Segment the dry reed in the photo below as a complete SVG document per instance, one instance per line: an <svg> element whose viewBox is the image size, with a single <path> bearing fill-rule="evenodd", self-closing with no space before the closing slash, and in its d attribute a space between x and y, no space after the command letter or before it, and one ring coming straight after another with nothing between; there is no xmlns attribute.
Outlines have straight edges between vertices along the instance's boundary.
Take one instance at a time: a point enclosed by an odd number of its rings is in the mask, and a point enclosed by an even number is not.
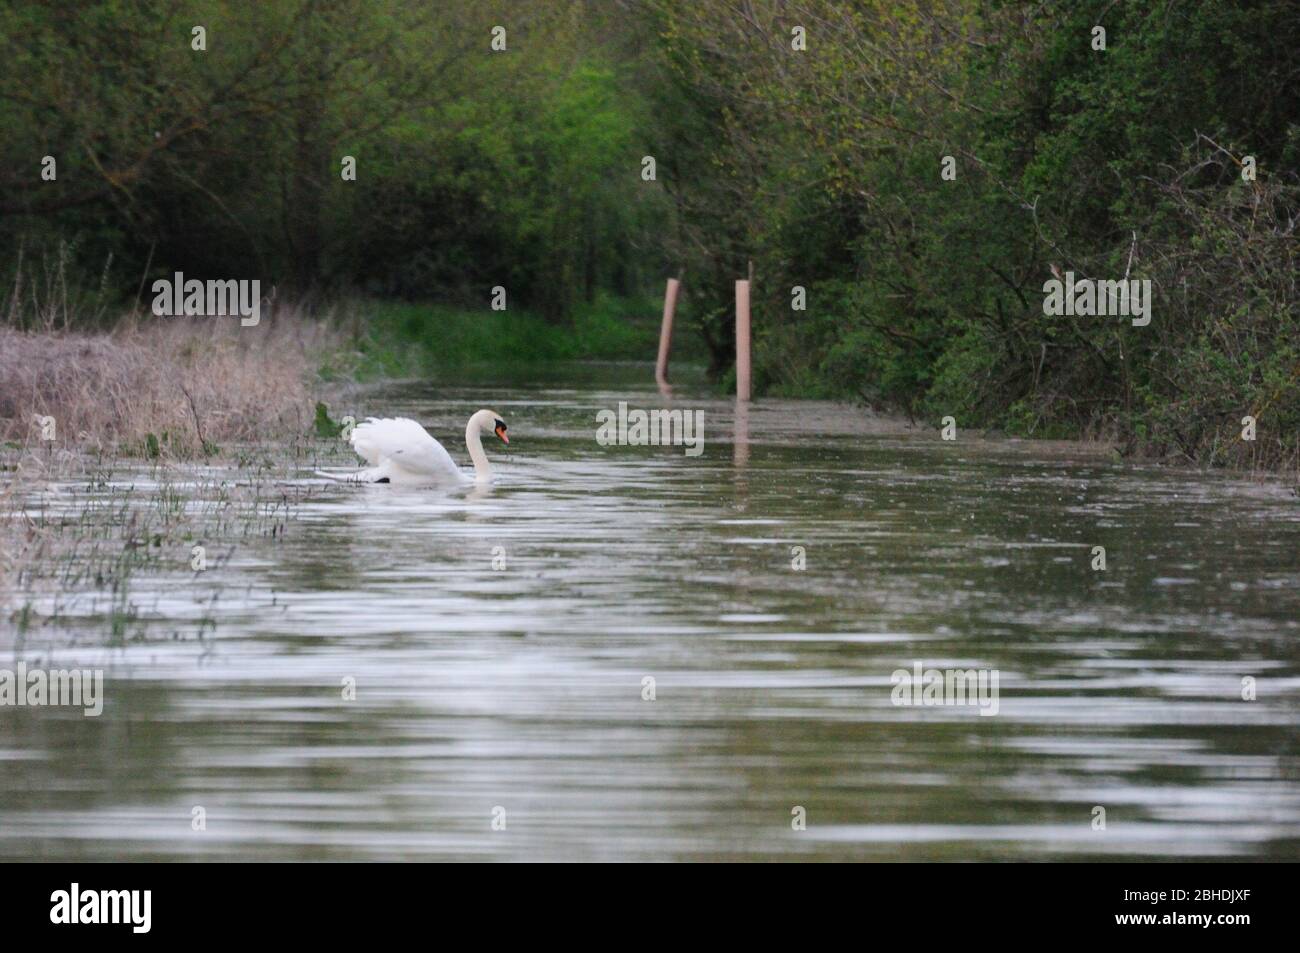
<svg viewBox="0 0 1300 953"><path fill-rule="evenodd" d="M306 317L290 307L279 307L253 327L241 327L238 318L127 318L109 334L50 331L31 332L0 327L0 439L37 447L48 435L41 418L53 418L55 447L185 455L211 451L222 443L271 439L302 433L311 423L313 402L309 387L322 360L338 348L338 336L329 322Z"/></svg>

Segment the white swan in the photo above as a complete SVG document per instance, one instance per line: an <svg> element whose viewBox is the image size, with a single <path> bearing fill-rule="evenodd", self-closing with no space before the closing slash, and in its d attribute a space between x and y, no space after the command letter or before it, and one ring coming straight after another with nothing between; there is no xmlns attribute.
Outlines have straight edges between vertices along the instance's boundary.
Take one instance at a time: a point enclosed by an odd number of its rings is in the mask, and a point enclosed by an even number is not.
<svg viewBox="0 0 1300 953"><path fill-rule="evenodd" d="M416 421L405 418L370 418L355 427L350 437L352 447L371 467L347 476L348 481L413 485L471 483L471 478L454 462L448 451ZM499 414L485 408L472 415L466 425L465 440L474 468L474 483L491 481L491 468L481 443L481 434L492 432L508 445L506 424Z"/></svg>

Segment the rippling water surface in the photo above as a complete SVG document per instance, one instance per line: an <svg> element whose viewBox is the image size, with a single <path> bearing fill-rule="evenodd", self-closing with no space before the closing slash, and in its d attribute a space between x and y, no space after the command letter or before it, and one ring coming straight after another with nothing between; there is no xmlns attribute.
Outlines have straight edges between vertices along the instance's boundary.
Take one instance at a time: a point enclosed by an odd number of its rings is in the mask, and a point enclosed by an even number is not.
<svg viewBox="0 0 1300 953"><path fill-rule="evenodd" d="M0 708L0 857L64 859L1300 859L1300 503L1284 485L1113 461L1083 446L960 438L954 444L839 404L764 400L744 409L686 387L671 404L704 411L706 449L694 459L673 447L603 447L595 441L597 409L664 406L640 367L560 370L526 385L391 386L358 399L356 412L416 416L464 463L463 420L486 405L510 421L511 447L490 447L499 478L491 489L453 492L325 484L304 468L300 480L317 488L282 536L241 540L208 572L138 575L132 584L140 634L115 645L101 635L102 591L63 601L64 627L23 636L0 629L0 662L104 667L107 701L99 719L66 709ZM892 672L923 668L996 670L1000 689L996 716L969 705L893 705ZM144 467L116 473L104 496L157 479ZM1092 571L1092 547L1105 546L1107 570ZM58 509L58 486L32 504ZM1255 678L1256 700L1242 700L1243 676ZM206 830L191 829L195 806L206 811Z"/></svg>

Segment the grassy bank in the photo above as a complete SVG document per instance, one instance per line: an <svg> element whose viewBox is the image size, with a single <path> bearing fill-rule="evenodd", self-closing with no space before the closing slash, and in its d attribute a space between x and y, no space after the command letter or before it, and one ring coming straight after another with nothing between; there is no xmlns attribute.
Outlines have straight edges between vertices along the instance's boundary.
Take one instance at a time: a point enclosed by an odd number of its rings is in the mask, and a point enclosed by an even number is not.
<svg viewBox="0 0 1300 953"><path fill-rule="evenodd" d="M602 295L593 303L576 306L568 323L549 322L533 312L512 308L504 311L472 310L445 305L374 301L354 306L364 318L364 332L354 340L359 353L358 375L363 379L427 375L484 364L509 369L569 360L624 360L653 361L657 351L662 304L653 298L624 298ZM700 356L694 336L683 331L674 345L674 359L682 360Z"/></svg>

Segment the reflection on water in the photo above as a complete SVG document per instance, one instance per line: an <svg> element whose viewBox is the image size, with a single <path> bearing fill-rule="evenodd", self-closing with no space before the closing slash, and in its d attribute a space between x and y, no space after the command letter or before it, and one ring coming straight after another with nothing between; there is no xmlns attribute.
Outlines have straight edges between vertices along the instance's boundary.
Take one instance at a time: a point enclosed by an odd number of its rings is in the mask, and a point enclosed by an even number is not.
<svg viewBox="0 0 1300 953"><path fill-rule="evenodd" d="M733 466L736 472L736 478L738 483L744 480L750 456L749 419L750 402L737 398L733 405L733 426L732 430L733 458Z"/></svg>
<svg viewBox="0 0 1300 953"><path fill-rule="evenodd" d="M960 438L955 445L837 404L760 401L744 406L677 384L671 405L705 410L705 454L692 459L673 447L601 447L595 440L597 409L662 404L646 369L564 368L534 383L380 390L344 412L409 414L423 421L464 464L463 419L481 405L508 415L512 444L493 453L496 486L448 493L383 486L325 486L283 538L241 540L227 563L205 572L136 578L148 638L111 648L91 610L57 632L0 633L3 656L107 669L105 715L91 720L61 709L0 709L0 856L52 858L930 859L1091 858L1300 858L1296 731L1300 679L1300 505L1284 488L1215 475L1113 463L1080 447ZM914 666L998 670L1001 696L995 718L961 706L901 707L891 704L891 673ZM1106 547L1107 570L1090 569L1092 547ZM1256 678L1257 700L1242 701L1242 676ZM793 808L806 809L807 830L792 830ZM206 811L206 831L191 830L194 807ZM1095 807L1105 807L1106 830L1094 830ZM505 830L493 830L494 808L504 808Z"/></svg>

